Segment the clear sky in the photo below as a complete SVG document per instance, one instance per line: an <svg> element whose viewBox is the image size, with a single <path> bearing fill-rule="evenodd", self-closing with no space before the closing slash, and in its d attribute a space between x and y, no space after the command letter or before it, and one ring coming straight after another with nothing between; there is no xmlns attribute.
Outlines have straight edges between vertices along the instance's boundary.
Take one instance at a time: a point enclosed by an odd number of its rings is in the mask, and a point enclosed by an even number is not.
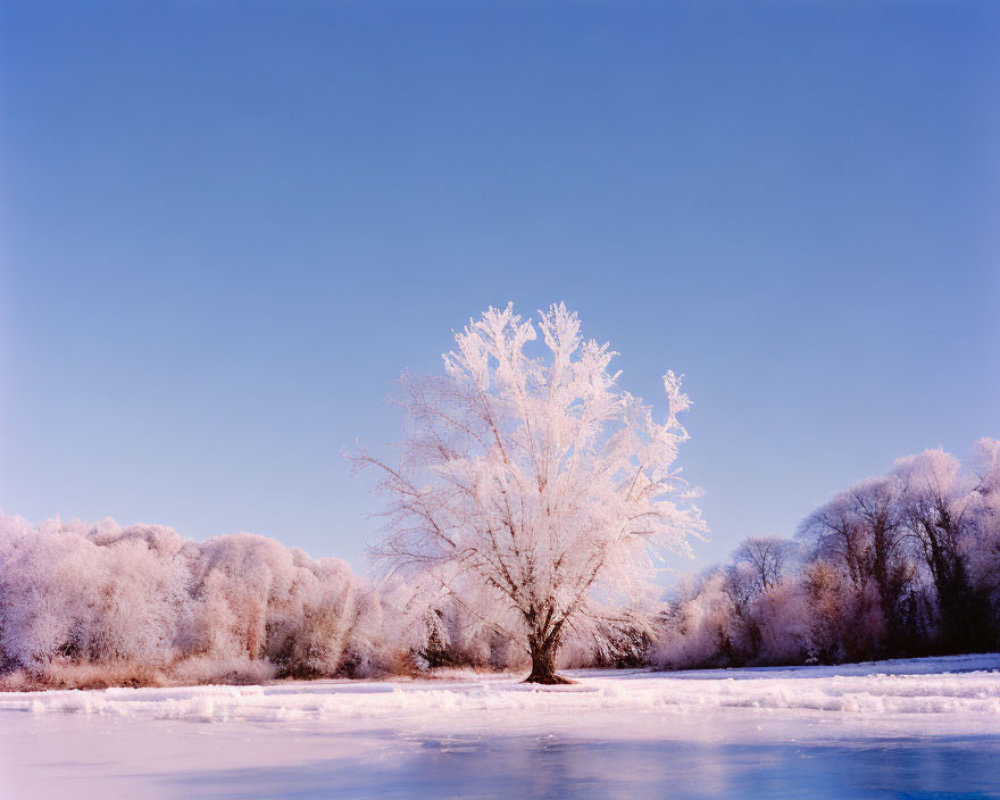
<svg viewBox="0 0 1000 800"><path fill-rule="evenodd" d="M339 452L357 438L377 447L401 434L399 416L385 401L402 369L437 370L453 330L488 306L512 301L523 314L562 299L581 314L585 332L619 349L623 386L663 407L662 372L683 372L694 403L682 465L704 492L703 510L713 533L692 568L723 557L746 535L791 534L801 517L845 484L886 469L896 457L940 445L964 457L977 437L1000 434L1000 4L951 2L425 3L346 2L2 3L0 31L0 509L37 521L50 515L166 523L193 539L248 529L365 568L363 549L378 536L368 479L352 477Z"/></svg>

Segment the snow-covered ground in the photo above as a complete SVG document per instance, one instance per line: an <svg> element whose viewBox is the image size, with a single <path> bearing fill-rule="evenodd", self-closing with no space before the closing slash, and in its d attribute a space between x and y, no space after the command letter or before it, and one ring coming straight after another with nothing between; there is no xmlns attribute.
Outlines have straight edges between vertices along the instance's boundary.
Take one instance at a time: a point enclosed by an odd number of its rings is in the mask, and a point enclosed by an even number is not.
<svg viewBox="0 0 1000 800"><path fill-rule="evenodd" d="M419 681L279 683L267 686L48 692L0 695L0 797L9 798L75 797L490 797L514 794L524 797L754 796L824 797L935 796L944 793L1000 797L1000 654L844 666L670 673L581 671L574 686L544 688L525 686L513 678L462 672Z"/></svg>

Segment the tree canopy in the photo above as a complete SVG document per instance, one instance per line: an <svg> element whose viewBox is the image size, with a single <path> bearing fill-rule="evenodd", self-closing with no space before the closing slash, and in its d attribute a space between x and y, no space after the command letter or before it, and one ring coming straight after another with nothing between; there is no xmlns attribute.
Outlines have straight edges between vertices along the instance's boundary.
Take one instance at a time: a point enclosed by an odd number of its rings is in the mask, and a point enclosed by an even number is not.
<svg viewBox="0 0 1000 800"><path fill-rule="evenodd" d="M444 356L444 374L403 378L400 404L406 419L406 436L398 446L398 463L391 465L361 451L358 464L375 466L381 471L380 489L388 495L387 536L377 552L393 569L403 572L420 587L454 598L476 619L526 648L532 659L531 682L555 682L554 658L569 633L610 647L617 629L647 625L652 611L654 558L663 548L686 549L687 538L705 529L694 496L675 465L679 447L689 436L677 417L690 405L677 376L668 371L663 377L668 403L662 422L656 421L652 408L617 385L620 374L609 369L615 354L608 344L582 338L579 317L559 303L540 313L536 324L515 314L512 306L490 309L455 335L456 348ZM537 357L529 351L540 330L543 348Z"/></svg>

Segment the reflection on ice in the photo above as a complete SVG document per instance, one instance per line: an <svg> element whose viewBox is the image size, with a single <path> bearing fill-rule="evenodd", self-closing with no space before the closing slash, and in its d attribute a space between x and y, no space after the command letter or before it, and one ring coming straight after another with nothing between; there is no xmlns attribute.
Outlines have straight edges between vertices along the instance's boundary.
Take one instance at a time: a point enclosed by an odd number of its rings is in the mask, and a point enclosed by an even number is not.
<svg viewBox="0 0 1000 800"><path fill-rule="evenodd" d="M209 798L399 797L404 798L472 797L481 798L734 798L895 798L984 797L1000 791L993 766L1000 755L1000 740L984 738L870 741L841 745L787 746L635 741L627 742L566 740L553 737L489 737L478 739L426 739L417 750L378 766L346 764L337 758L277 769L267 767L191 774L171 779L180 797Z"/></svg>

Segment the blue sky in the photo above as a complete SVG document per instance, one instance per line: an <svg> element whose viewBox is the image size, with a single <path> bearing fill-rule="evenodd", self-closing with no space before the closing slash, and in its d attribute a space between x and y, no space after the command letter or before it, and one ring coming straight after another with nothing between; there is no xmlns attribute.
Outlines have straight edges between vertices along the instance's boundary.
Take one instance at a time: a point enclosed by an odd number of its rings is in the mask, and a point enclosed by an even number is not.
<svg viewBox="0 0 1000 800"><path fill-rule="evenodd" d="M986 3L274 3L4 3L0 17L0 508L38 520L51 515L165 523L194 538L249 529L364 568L363 549L378 537L366 478L353 478L339 451L357 438L377 447L401 434L399 416L384 402L401 370L437 370L453 330L486 307L512 301L523 314L561 299L580 313L586 332L619 349L624 387L663 406L660 374L683 371L693 401L684 469L706 492L702 506L714 536L691 568L723 558L744 535L790 534L799 520L838 488L888 467L895 457L940 445L964 457L977 437L1000 434L1000 8Z"/></svg>

